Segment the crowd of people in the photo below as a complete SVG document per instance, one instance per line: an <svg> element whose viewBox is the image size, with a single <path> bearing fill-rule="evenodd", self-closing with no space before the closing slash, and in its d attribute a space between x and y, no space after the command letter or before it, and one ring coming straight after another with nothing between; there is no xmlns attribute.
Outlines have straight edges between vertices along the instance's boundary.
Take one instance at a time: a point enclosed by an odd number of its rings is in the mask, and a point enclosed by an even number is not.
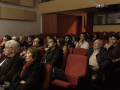
<svg viewBox="0 0 120 90"><path fill-rule="evenodd" d="M112 79L112 75L117 68L120 68L120 48L119 39L119 35L118 35L114 33L112 36L108 37L106 32L104 32L102 37L100 37L95 32L94 37L91 36L89 32L88 33L82 32L79 38L79 35L73 35L72 33L68 34L64 37L58 37L56 34L54 37L48 36L46 38L47 42L44 42L43 38L36 37L38 38L33 39L33 36L28 36L28 39L26 43L25 36L21 35L20 36L18 41L14 35L11 39L11 36L7 35L6 34L3 38L3 42L1 44L0 51L1 55L0 62L0 85L3 85L5 80L11 83L9 90L41 90L44 74L44 69L41 63L47 63L55 67L61 68L61 66L63 54L69 55L68 47L75 48L81 48L88 49L88 51L85 56L88 57L89 61L88 72L90 76L90 81L92 84L96 84L96 83L99 79L101 76L103 81ZM91 47L89 42L85 41L88 39L91 41L94 41L93 47ZM109 43L106 43L104 47L103 44L102 40L108 40ZM19 48L23 48L22 50Z"/></svg>

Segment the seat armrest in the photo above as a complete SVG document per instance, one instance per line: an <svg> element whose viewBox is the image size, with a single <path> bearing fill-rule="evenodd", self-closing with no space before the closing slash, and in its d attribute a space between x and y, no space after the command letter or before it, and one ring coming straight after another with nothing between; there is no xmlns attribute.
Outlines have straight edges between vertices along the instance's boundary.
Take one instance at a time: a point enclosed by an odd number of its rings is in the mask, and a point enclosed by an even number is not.
<svg viewBox="0 0 120 90"><path fill-rule="evenodd" d="M77 90L87 90L87 88L89 84L90 77L89 74L87 74L85 75L79 76L78 79Z"/></svg>

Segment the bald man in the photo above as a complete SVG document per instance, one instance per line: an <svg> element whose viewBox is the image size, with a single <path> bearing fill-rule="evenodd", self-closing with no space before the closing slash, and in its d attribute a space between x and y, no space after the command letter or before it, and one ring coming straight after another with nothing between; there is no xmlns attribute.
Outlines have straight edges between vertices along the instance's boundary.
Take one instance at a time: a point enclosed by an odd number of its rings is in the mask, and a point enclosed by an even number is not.
<svg viewBox="0 0 120 90"><path fill-rule="evenodd" d="M107 66L108 66L112 64L110 56L105 48L101 47L103 46L103 44L102 40L98 39L96 40L95 41L93 47L94 48L90 48L86 55L89 59L89 70L88 71L91 76L91 79L92 83L96 83L96 81L97 81L99 76L103 76L103 72L106 70Z"/></svg>

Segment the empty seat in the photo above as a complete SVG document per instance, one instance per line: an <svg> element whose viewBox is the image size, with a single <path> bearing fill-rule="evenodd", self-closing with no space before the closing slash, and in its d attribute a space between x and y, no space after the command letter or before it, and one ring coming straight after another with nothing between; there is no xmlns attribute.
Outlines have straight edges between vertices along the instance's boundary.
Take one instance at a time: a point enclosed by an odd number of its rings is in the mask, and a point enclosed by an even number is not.
<svg viewBox="0 0 120 90"><path fill-rule="evenodd" d="M83 55L87 54L88 49L87 51L87 49L79 48L74 48L73 50L73 54Z"/></svg>
<svg viewBox="0 0 120 90"><path fill-rule="evenodd" d="M85 85L88 85L84 83L88 83L85 79L88 77L86 77L87 75L88 62L88 58L85 56L80 55L70 54L68 57L66 66L65 71L66 80L64 81L56 79L53 81L51 83L60 87L67 88L77 88L78 82L82 82L78 84L80 84L80 87L84 86ZM82 84L83 83L85 84L83 86Z"/></svg>

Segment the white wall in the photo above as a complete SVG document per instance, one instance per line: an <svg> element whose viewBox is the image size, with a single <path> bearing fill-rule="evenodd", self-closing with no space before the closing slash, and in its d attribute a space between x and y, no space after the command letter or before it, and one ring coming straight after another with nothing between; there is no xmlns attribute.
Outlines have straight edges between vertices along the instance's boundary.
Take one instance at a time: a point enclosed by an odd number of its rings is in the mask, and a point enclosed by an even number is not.
<svg viewBox="0 0 120 90"><path fill-rule="evenodd" d="M5 7L13 8L18 9L26 10L35 11L36 13L36 20L35 22L29 21L22 21L12 20L8 20L0 19L0 41L1 39L4 35L9 35L19 37L19 35L26 35L24 36L32 35L36 35L42 33L42 14L41 16L38 4L38 0L35 0L35 6L34 8L21 6L16 5L4 2L0 2L0 6Z"/></svg>

